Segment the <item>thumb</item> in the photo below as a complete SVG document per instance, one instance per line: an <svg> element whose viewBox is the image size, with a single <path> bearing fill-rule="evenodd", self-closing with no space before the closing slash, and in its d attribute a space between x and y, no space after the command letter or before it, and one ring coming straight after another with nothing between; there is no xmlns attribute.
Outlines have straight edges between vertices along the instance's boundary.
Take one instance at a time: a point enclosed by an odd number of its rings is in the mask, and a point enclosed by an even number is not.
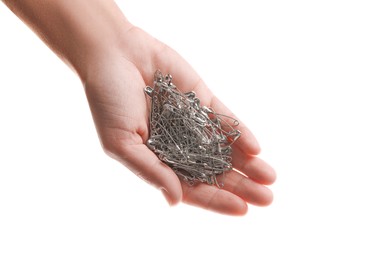
<svg viewBox="0 0 390 260"><path fill-rule="evenodd" d="M125 146L118 160L128 168L135 174L148 183L162 191L163 195L171 206L179 203L182 199L182 190L180 180L170 167L160 161L152 151L143 144L134 144Z"/></svg>

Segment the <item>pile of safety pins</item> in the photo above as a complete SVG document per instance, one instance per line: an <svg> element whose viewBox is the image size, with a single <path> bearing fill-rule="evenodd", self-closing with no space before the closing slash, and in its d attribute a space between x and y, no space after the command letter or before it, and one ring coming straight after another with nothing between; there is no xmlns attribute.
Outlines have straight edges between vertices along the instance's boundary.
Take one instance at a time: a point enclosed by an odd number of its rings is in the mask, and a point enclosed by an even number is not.
<svg viewBox="0 0 390 260"><path fill-rule="evenodd" d="M196 96L195 92L181 93L172 82L172 76L168 74L165 77L160 71L156 71L154 77L154 87L146 87L145 92L151 99L150 128L150 134L147 145L158 157L162 161L171 167L177 175L182 177L185 181L192 185L198 181L207 183L211 185L216 185L219 187L223 185L223 181L217 181L217 176L222 174L232 169L231 157L232 151L232 144L239 138L241 133L233 127L238 125L238 121L232 118L214 112L212 108L200 105L200 100Z"/></svg>

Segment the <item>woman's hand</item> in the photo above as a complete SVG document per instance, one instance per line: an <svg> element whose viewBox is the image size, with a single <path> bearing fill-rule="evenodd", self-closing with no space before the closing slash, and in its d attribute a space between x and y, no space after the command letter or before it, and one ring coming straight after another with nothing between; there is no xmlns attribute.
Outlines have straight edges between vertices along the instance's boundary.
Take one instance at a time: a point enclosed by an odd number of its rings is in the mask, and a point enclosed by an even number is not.
<svg viewBox="0 0 390 260"><path fill-rule="evenodd" d="M131 27L118 42L119 47L112 51L108 51L109 55L101 55L101 60L97 60L90 65L85 80L85 89L96 126L103 148L111 156L125 165L134 173L149 183L161 190L171 205L178 203L182 200L186 203L225 214L238 215L246 214L247 208L247 203L260 206L269 205L272 200L272 193L265 185L273 183L275 176L273 169L255 155L259 153L260 149L256 139L242 122L238 127L242 134L233 147L233 170L225 174L223 189L201 183L191 186L180 180L170 168L159 160L153 152L149 150L145 144L149 136L148 128L150 103L143 92L146 85L153 86L153 76L156 69L160 69L164 73L173 74L175 85L183 92L195 91L203 105L213 108L216 112L235 117L212 93L187 62L182 59L176 52L136 27Z"/></svg>
<svg viewBox="0 0 390 260"><path fill-rule="evenodd" d="M77 72L83 82L92 113L103 148L111 156L125 165L137 175L162 191L171 206L182 200L186 203L225 214L242 215L247 211L247 202L256 205L269 205L272 200L272 192L263 185L271 184L275 179L275 174L271 167L255 156L260 150L255 138L242 122L238 127L242 134L240 139L233 145L233 170L225 174L224 185L222 189L202 183L192 186L182 182L170 168L160 161L145 145L149 135L148 130L149 105L143 91L144 87L153 83L153 76L156 69L174 76L175 85L183 92L195 91L205 106L212 107L216 112L235 117L212 93L189 65L176 52L136 27L132 26L113 0L26 0L20 1L2 0L11 10L36 32L47 45L66 63Z"/></svg>

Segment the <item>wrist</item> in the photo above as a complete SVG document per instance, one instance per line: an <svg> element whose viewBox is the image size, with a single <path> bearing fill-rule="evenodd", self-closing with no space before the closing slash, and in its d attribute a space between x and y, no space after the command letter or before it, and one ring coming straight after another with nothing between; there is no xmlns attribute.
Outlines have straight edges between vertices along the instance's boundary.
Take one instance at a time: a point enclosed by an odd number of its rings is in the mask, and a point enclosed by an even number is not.
<svg viewBox="0 0 390 260"><path fill-rule="evenodd" d="M94 82L94 84L87 84L90 85L95 85L101 75L111 71L118 67L135 66L142 76L147 75L146 80L148 80L155 71L156 58L160 52L166 48L166 46L156 39L141 29L128 23L128 24L117 37L113 38L107 43L102 44L97 48L90 52L88 59L86 59L81 64L81 69L77 70L81 79L84 84ZM152 82L148 82L150 85Z"/></svg>
<svg viewBox="0 0 390 260"><path fill-rule="evenodd" d="M121 48L120 44L121 40L133 26L124 16L114 2L110 1L96 1L97 3L89 7L87 11L83 12L83 15L77 16L78 12L72 9L72 15L77 17L75 18L71 16L67 17L66 26L64 35L71 38L65 40L64 49L59 48L59 55L63 54L63 58L68 65L74 69L83 82L86 79L90 70L98 64L110 58L115 54L119 53Z"/></svg>
<svg viewBox="0 0 390 260"><path fill-rule="evenodd" d="M96 70L113 60L124 52L123 47L121 43L124 36L133 26L128 22L120 25L108 26L103 30L97 32L81 41L76 48L78 50L72 49L66 57L66 62L69 62L70 67L74 69L84 84L89 77L96 75Z"/></svg>
<svg viewBox="0 0 390 260"><path fill-rule="evenodd" d="M77 72L79 76L83 79L88 70L89 65L96 61L100 55L104 54L117 48L118 38L129 29L131 25L124 16L113 0L40 0L33 0L13 1L3 0L6 5L20 18L30 27L34 30L37 34L60 58Z"/></svg>

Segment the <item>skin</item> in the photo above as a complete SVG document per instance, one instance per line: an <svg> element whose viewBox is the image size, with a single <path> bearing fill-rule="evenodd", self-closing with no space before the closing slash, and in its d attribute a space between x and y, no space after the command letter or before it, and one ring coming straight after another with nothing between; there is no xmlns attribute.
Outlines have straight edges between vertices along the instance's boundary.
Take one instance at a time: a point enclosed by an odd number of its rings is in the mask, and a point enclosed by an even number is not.
<svg viewBox="0 0 390 260"><path fill-rule="evenodd" d="M145 145L148 135L148 121L150 101L146 98L143 90L146 85L152 85L154 70L159 69L174 76L175 85L183 92L195 91L202 103L220 113L237 118L210 90L190 65L177 53L169 47L128 22L113 0L2 0L6 5L23 21L71 68L76 72L82 81L96 127L103 149L107 154L120 162L142 179L161 190L170 205L175 205L181 201L185 203L224 214L233 215L244 215L247 211L248 203L258 206L266 206L272 202L272 192L265 186L274 183L276 176L274 170L256 155L260 153L260 148L254 136L246 126L240 121L238 128L242 133L241 138L234 144L233 161L234 170L225 174L224 187L219 188L205 184L190 186L180 180L172 170L158 159Z"/></svg>

